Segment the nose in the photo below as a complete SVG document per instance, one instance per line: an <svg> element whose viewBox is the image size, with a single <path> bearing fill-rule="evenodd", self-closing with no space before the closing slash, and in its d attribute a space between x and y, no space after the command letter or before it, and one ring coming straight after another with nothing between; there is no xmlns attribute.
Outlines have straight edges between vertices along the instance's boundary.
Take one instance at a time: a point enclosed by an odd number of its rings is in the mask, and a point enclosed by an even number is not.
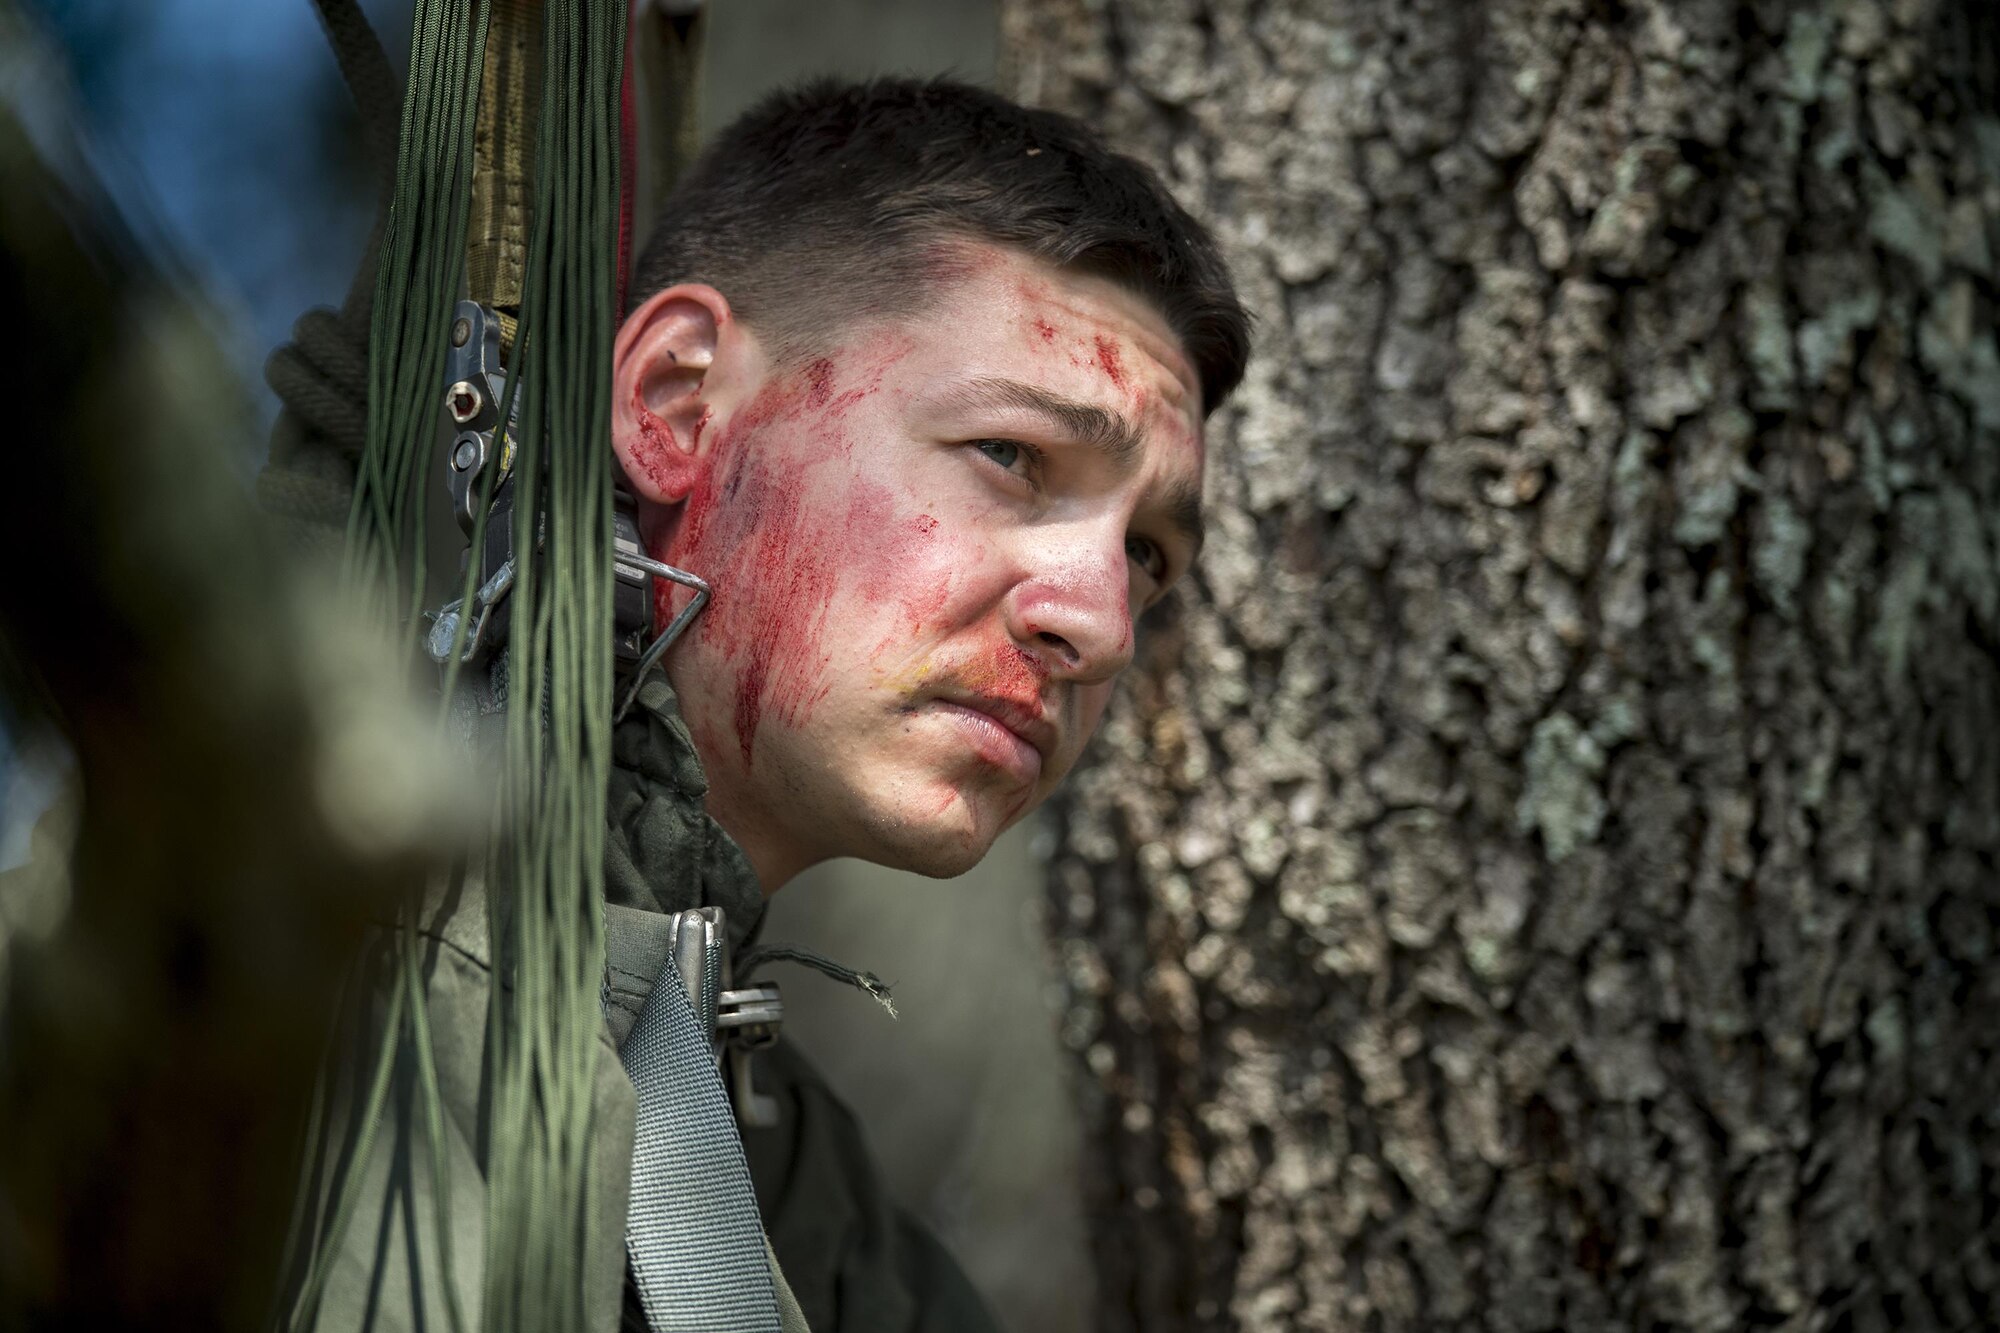
<svg viewBox="0 0 2000 1333"><path fill-rule="evenodd" d="M1122 526L1115 534L1088 530L1080 525L1065 532L1042 527L1027 537L1030 545L1023 576L1010 592L1005 605L1007 628L1016 641L1041 659L1055 677L1086 684L1112 679L1132 661L1134 642L1130 605L1130 582Z"/></svg>

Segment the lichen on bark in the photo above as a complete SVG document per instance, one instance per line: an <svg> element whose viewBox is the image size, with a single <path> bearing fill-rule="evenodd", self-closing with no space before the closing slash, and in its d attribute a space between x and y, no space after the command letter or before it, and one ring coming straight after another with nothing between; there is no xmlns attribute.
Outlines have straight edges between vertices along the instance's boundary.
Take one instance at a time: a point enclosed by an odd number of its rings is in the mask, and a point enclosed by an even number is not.
<svg viewBox="0 0 2000 1333"><path fill-rule="evenodd" d="M1060 809L1050 911L1094 1162L1089 1177L1103 1329L1973 1328L2000 1324L2000 1098L1995 856L2000 850L2000 346L1994 339L2000 160L1989 22L1966 0L1295 0L1011 0L1002 6L1010 88L1100 125L1215 227L1260 327L1250 378L1211 421L1211 543Z"/></svg>

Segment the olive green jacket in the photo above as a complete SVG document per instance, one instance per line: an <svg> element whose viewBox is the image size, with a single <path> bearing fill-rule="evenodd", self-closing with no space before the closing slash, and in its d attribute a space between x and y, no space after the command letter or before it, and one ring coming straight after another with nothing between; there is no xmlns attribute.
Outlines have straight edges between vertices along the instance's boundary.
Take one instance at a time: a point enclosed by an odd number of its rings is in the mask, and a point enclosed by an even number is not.
<svg viewBox="0 0 2000 1333"><path fill-rule="evenodd" d="M703 810L706 780L670 687L656 671L616 734L607 805L606 918L608 999L595 1072L594 1169L583 1255L585 1324L592 1333L613 1333L637 1313L627 1291L624 1230L636 1103L617 1052L667 959L667 913L707 904L725 910L734 947L744 945L761 917L762 896L743 854ZM758 1087L778 1099L779 1125L749 1132L745 1146L768 1235L786 1333L809 1328L818 1333L985 1333L998 1327L943 1246L887 1197L854 1118L804 1060L783 1043L757 1064ZM479 1327L485 1214L486 1017L492 982L484 898L469 882L427 905L422 927L428 1012L446 1126L445 1208L453 1287L468 1330ZM343 1235L319 1311L322 1331L450 1329L435 1222L439 1196L411 1080L395 1084L383 1129L359 1170L361 1203ZM334 1106L352 1106L355 1078L380 1039L380 1001L350 1031ZM336 1114L330 1140L352 1156L350 1123Z"/></svg>

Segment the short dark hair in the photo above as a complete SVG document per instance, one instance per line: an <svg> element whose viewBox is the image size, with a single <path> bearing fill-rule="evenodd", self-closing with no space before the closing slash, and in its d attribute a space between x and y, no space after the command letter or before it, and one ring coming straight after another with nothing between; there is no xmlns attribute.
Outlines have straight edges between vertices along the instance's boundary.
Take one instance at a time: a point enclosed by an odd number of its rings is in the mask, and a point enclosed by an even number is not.
<svg viewBox="0 0 2000 1333"><path fill-rule="evenodd" d="M671 193L635 269L632 305L681 280L710 283L787 359L823 345L841 310L888 316L922 309L935 292L937 243L964 236L1011 246L1066 270L1103 277L1150 301L1178 335L1200 379L1204 412L1212 410L1241 382L1249 347L1249 323L1214 240L1171 196L1150 167L1108 148L1092 130L1070 116L1021 106L995 94L953 81L886 78L860 83L820 81L771 94L721 132Z"/></svg>

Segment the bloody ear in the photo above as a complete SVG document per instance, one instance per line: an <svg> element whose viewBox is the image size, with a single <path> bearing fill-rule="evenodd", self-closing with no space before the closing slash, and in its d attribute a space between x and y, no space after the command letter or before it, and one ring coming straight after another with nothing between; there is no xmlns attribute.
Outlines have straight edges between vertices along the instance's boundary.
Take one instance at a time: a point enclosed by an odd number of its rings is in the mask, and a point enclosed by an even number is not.
<svg viewBox="0 0 2000 1333"><path fill-rule="evenodd" d="M613 356L612 446L629 485L637 496L659 505L684 500L699 480L707 455L699 430L709 411L706 389L720 328L729 318L727 302L717 290L701 284L680 284L656 294L627 317L614 342Z"/></svg>

